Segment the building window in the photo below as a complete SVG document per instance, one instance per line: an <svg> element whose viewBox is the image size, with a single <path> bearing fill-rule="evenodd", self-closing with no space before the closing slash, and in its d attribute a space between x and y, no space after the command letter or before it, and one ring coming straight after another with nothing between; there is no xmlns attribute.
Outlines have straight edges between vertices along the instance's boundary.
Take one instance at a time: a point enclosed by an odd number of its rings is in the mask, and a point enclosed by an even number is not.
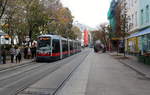
<svg viewBox="0 0 150 95"><path fill-rule="evenodd" d="M132 4L132 8L134 6L133 2L135 1L131 0Z"/></svg>
<svg viewBox="0 0 150 95"><path fill-rule="evenodd" d="M145 24L144 23L143 19L144 21L144 10L142 8L141 13L141 25Z"/></svg>
<svg viewBox="0 0 150 95"><path fill-rule="evenodd" d="M137 20L138 22L137 16L137 12L135 12L135 24L137 27L138 23Z"/></svg>
<svg viewBox="0 0 150 95"><path fill-rule="evenodd" d="M149 5L147 5L146 8L146 23L149 23Z"/></svg>
<svg viewBox="0 0 150 95"><path fill-rule="evenodd" d="M132 29L134 26L134 15L132 15Z"/></svg>

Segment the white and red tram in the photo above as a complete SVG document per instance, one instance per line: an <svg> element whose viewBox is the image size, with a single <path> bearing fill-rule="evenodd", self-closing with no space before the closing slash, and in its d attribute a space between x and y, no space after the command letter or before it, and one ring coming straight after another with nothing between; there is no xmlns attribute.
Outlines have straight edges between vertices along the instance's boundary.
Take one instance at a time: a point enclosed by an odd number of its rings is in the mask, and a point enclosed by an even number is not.
<svg viewBox="0 0 150 95"><path fill-rule="evenodd" d="M50 61L62 59L69 56L77 53L81 51L81 42L76 40L67 39L57 35L52 35L48 34L46 35L42 35L38 37L37 46L36 60L37 62L40 61Z"/></svg>

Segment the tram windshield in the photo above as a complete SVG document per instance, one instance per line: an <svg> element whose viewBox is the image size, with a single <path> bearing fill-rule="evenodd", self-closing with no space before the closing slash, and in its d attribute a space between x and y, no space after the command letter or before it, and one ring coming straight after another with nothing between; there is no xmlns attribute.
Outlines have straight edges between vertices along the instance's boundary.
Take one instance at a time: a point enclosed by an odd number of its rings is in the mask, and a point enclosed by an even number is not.
<svg viewBox="0 0 150 95"><path fill-rule="evenodd" d="M38 49L41 50L51 50L51 39L50 38L42 37L43 38L39 38L38 45Z"/></svg>

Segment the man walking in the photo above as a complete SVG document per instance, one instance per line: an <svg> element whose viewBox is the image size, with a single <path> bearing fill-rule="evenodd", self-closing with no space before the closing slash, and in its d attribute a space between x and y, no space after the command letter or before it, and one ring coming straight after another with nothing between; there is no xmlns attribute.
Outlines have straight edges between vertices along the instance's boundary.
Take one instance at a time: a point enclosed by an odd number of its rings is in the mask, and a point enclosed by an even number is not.
<svg viewBox="0 0 150 95"><path fill-rule="evenodd" d="M13 45L10 50L11 59L11 63L13 63L14 57L16 53L16 51Z"/></svg>
<svg viewBox="0 0 150 95"><path fill-rule="evenodd" d="M4 48L3 47L1 55L3 59L3 64L6 64L6 49Z"/></svg>

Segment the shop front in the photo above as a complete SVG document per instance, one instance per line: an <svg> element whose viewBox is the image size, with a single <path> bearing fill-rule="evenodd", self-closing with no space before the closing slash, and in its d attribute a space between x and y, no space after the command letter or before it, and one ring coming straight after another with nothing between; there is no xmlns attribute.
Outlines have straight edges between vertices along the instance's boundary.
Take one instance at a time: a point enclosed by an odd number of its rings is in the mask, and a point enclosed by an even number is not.
<svg viewBox="0 0 150 95"><path fill-rule="evenodd" d="M127 49L126 49L128 53L133 54L139 54L140 50L139 49L139 37L130 37L132 38L128 38L127 41Z"/></svg>
<svg viewBox="0 0 150 95"><path fill-rule="evenodd" d="M150 52L150 33L145 35L140 36L141 42L140 40L141 44L141 49L143 53Z"/></svg>
<svg viewBox="0 0 150 95"><path fill-rule="evenodd" d="M150 28L149 28L142 30L136 33L130 35L127 39L127 51L130 53L135 52L139 53L140 56L138 56L140 61L145 63L148 64L150 63Z"/></svg>
<svg viewBox="0 0 150 95"><path fill-rule="evenodd" d="M127 38L128 50L131 51L129 50L134 51L138 51L142 53L150 52L150 28L148 28L143 30L142 30L136 33L132 34Z"/></svg>

